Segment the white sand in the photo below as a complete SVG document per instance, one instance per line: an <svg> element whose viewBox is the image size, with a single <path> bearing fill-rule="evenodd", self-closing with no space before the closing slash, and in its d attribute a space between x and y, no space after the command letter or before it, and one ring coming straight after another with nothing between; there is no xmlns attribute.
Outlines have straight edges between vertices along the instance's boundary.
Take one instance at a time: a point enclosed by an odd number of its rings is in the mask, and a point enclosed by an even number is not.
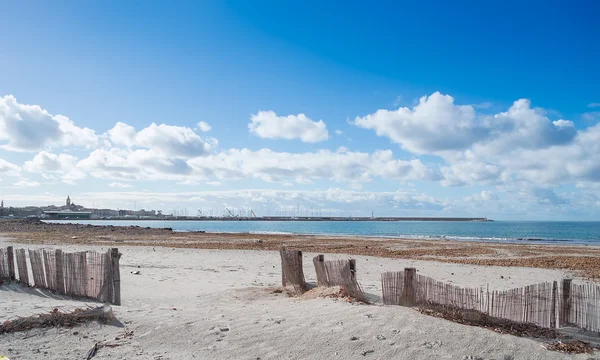
<svg viewBox="0 0 600 360"><path fill-rule="evenodd" d="M0 336L0 354L14 359L83 359L95 342L102 340L123 343L118 347L101 349L94 359L389 359L467 359L556 359L560 358L589 359L589 355L571 356L545 350L538 341L499 334L481 328L466 326L423 315L409 308L375 305L353 305L339 300L318 298L310 300L289 298L282 294L273 294L265 289L281 285L280 261L278 253L262 251L223 251L138 247L123 247L121 263L123 305L112 308L124 327L94 324L68 329L45 329ZM380 274L385 271L399 270L412 265L423 274L459 285L472 286L488 286L492 289L504 289L546 281L559 280L568 275L562 271L524 268L486 267L365 257L356 257L358 278L366 292L375 298L381 295ZM0 321L17 316L37 314L58 307L66 309L83 306L83 302L47 296L36 290L18 292L16 286L0 287ZM311 259L314 254L305 254L305 274L309 282L315 280ZM124 341L113 340L126 330L134 330L133 337ZM61 246L64 251L84 250L79 247ZM326 255L326 259L349 257L341 255ZM91 246L84 249L103 251L107 249ZM9 242L0 239L0 246L4 247ZM141 275L130 274L135 270L141 271Z"/></svg>

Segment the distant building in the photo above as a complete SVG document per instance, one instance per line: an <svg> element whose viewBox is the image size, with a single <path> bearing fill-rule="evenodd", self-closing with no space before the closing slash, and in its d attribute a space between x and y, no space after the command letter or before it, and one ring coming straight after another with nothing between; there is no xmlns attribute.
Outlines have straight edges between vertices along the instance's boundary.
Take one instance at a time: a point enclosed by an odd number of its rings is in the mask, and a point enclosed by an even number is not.
<svg viewBox="0 0 600 360"><path fill-rule="evenodd" d="M71 207L71 202L69 194L66 200L66 206L67 208Z"/></svg>
<svg viewBox="0 0 600 360"><path fill-rule="evenodd" d="M87 211L81 211L59 210L52 210L50 211L43 211L43 218L54 219L90 219L93 212Z"/></svg>

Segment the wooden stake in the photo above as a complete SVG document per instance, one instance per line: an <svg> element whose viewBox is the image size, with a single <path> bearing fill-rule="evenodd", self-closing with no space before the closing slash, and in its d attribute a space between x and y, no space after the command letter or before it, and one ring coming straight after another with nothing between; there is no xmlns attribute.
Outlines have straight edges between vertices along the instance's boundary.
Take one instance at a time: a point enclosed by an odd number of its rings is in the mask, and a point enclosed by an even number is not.
<svg viewBox="0 0 600 360"><path fill-rule="evenodd" d="M118 248L111 248L111 259L113 283L113 289L114 298L113 305L121 305L120 277L119 262L121 254L119 254Z"/></svg>
<svg viewBox="0 0 600 360"><path fill-rule="evenodd" d="M404 287L403 292L404 306L414 306L416 303L416 291L415 287L416 269L414 268L404 268Z"/></svg>
<svg viewBox="0 0 600 360"><path fill-rule="evenodd" d="M10 281L15 281L16 279L15 267L14 256L13 246L8 246L7 249L9 274Z"/></svg>
<svg viewBox="0 0 600 360"><path fill-rule="evenodd" d="M56 274L56 288L55 290L60 294L65 294L65 287L63 261L63 255L62 250L58 249L55 252L55 260L56 266L55 270Z"/></svg>
<svg viewBox="0 0 600 360"><path fill-rule="evenodd" d="M571 322L570 313L572 304L571 291L572 279L563 279L562 284L562 299L560 311L560 326L567 324Z"/></svg>
<svg viewBox="0 0 600 360"><path fill-rule="evenodd" d="M550 328L558 328L556 320L556 308L557 294L558 288L557 281L553 281L552 294L551 310L550 315Z"/></svg>

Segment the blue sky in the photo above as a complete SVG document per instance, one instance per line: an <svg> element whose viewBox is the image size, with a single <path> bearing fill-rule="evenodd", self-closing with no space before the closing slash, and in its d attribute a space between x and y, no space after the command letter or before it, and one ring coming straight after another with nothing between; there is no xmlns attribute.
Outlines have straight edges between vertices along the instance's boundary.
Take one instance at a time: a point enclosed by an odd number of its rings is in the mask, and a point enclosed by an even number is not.
<svg viewBox="0 0 600 360"><path fill-rule="evenodd" d="M0 184L0 198L13 205L60 203L69 194L82 205L122 208L202 209L253 208L260 214L274 213L276 208L321 208L333 214L380 215L485 216L501 219L598 219L600 208L600 93L599 46L595 46L600 30L594 23L600 14L596 2L459 2L380 3L340 2L293 4L282 2L67 2L31 2L4 3L0 15L3 49L0 53Z"/></svg>

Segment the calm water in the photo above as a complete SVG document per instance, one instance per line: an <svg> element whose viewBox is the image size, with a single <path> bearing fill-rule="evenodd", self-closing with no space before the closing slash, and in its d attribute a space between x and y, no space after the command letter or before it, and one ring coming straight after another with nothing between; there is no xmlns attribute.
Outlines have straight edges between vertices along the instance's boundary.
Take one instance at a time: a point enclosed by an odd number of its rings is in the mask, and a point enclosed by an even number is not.
<svg viewBox="0 0 600 360"><path fill-rule="evenodd" d="M589 244L600 245L600 222L521 222L511 221L477 222L414 222L310 221L152 221L148 220L134 221L95 220L91 221L80 220L70 220L66 222L84 224L125 226L135 225L143 227L168 227L178 231L197 231L239 233L258 233L348 235L446 239L470 241L515 242L540 242L564 244ZM51 222L64 222L66 221L47 221Z"/></svg>

